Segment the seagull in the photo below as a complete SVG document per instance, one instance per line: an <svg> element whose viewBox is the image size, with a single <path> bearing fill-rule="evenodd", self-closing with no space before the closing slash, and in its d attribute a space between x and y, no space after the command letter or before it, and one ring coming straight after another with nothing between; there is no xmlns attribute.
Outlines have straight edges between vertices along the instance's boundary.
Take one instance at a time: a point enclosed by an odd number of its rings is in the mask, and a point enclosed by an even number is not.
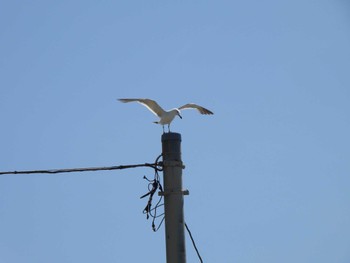
<svg viewBox="0 0 350 263"><path fill-rule="evenodd" d="M154 123L162 125L163 129L163 133L165 133L164 129L164 125L168 124L168 132L170 132L170 124L176 116L178 116L182 119L181 113L180 110L187 109L195 109L199 111L199 113L206 115L211 115L214 113L209 110L203 107L193 103L189 103L182 106L181 107L172 109L168 111L166 111L161 107L159 105L156 101L149 99L133 99L127 98L129 99L118 99L119 101L124 103L133 102L137 102L145 106L146 107L153 113L161 119L159 121L155 121Z"/></svg>

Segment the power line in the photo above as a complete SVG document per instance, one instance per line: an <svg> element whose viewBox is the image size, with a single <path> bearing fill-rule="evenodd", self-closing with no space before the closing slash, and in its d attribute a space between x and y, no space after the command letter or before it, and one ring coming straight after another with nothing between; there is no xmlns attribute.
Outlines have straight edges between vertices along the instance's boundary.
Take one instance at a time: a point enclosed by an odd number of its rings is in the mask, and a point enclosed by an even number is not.
<svg viewBox="0 0 350 263"><path fill-rule="evenodd" d="M164 213L157 215L157 209L164 204L160 204L162 200L162 195L156 205L152 209L152 200L153 196L158 188L162 193L163 190L158 172L163 170L163 162L158 160L162 157L161 153L156 159L154 163L149 163L129 165L124 165L104 167L97 167L79 168L61 169L39 170L10 171L6 172L0 172L0 175L35 174L54 174L63 173L82 172L112 170L119 170L132 168L143 167L148 167L154 169L155 174L154 176L154 180L149 180L145 175L144 178L149 182L149 186L152 185L153 189L148 188L149 192L141 197L141 198L149 196L149 200L146 207L143 211L144 214L147 214L147 220L150 216L153 218L152 223L152 229L156 232L160 227L164 219ZM163 218L157 228L155 225L155 220L163 215Z"/></svg>
<svg viewBox="0 0 350 263"><path fill-rule="evenodd" d="M185 222L185 225L187 231L188 231L190 238L194 247L198 257L201 263L203 263L203 261L198 250L193 237L189 228Z"/></svg>
<svg viewBox="0 0 350 263"><path fill-rule="evenodd" d="M144 167L150 167L157 170L158 171L162 171L162 162L156 162L154 163L149 163L130 165L108 166L110 167L96 167L80 168L60 169L38 170L34 170L14 171L0 172L0 175L27 174L52 174L65 173L80 172L97 171L116 170L127 169L131 168Z"/></svg>

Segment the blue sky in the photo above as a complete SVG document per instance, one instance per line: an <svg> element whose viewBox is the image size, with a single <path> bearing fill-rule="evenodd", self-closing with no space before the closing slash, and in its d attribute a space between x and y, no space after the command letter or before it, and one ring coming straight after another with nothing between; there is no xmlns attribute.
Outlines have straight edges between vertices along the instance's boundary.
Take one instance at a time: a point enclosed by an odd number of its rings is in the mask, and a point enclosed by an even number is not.
<svg viewBox="0 0 350 263"><path fill-rule="evenodd" d="M205 262L293 262L344 263L350 261L350 161L350 102L350 4L346 1L175 1L5 1L0 2L0 171L101 166L153 162L161 150L161 127L152 123L157 118L140 105L119 103L116 99L127 97L153 98L168 109L193 101L215 112L214 116L202 116L194 111L183 112L183 119L176 118L171 129L182 134L182 157L186 167L183 173L184 186L191 194L185 197L185 217ZM73 262L165 262L164 228L155 234L142 212L146 201L138 198L148 190L143 175L152 176L152 170L141 168L119 171L56 175L9 175L0 177L0 261L8 263ZM199 262L188 238L187 241L187 262Z"/></svg>

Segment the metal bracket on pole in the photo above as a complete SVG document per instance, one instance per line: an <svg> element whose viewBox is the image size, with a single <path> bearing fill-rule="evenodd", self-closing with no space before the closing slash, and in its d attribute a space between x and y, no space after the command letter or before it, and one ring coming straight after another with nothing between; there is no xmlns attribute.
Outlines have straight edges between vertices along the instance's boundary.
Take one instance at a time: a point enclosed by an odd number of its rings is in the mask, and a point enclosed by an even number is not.
<svg viewBox="0 0 350 263"><path fill-rule="evenodd" d="M185 169L185 166L182 161L175 161L169 160L165 160L162 162L163 166L174 167L182 167L180 168Z"/></svg>
<svg viewBox="0 0 350 263"><path fill-rule="evenodd" d="M189 195L189 190L185 190L181 191L172 191L158 192L159 197L160 196L173 195Z"/></svg>

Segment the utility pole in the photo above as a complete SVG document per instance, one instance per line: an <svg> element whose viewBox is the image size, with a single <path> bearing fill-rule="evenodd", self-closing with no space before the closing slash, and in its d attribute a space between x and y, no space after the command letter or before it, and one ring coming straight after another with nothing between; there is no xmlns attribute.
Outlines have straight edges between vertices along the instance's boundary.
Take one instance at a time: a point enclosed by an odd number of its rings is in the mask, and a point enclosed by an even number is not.
<svg viewBox="0 0 350 263"><path fill-rule="evenodd" d="M184 167L181 158L181 134L168 132L170 133L164 133L161 138L162 142L163 170L164 192L158 193L164 196L165 226L166 248L166 263L186 263L185 237L184 224L185 226L183 209L184 205L184 196L189 194L187 190L184 191L182 187L182 170Z"/></svg>

